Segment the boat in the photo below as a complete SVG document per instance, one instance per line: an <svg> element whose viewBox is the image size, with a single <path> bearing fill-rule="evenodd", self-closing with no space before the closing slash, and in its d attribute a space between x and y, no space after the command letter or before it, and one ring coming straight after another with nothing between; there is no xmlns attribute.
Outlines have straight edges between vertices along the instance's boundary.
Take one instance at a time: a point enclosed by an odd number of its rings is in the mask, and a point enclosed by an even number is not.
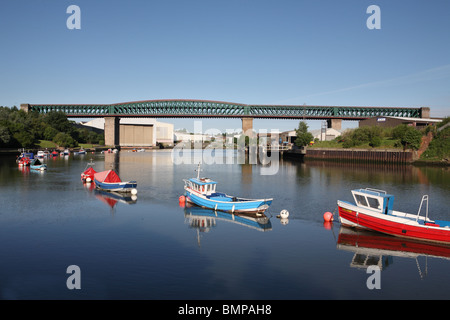
<svg viewBox="0 0 450 320"><path fill-rule="evenodd" d="M185 185L184 187L186 200L189 202L201 207L212 209L216 211L235 212L264 212L271 204L273 200L272 198L268 199L249 199L232 196L222 193L216 191L217 182L212 180L209 178L200 178L200 163L198 166L196 178L184 179Z"/></svg>
<svg viewBox="0 0 450 320"><path fill-rule="evenodd" d="M51 154L50 153L48 150L39 150L36 155L36 157L41 159L48 158L49 158Z"/></svg>
<svg viewBox="0 0 450 320"><path fill-rule="evenodd" d="M36 170L42 170L42 171L47 169L47 165L43 163L37 158L34 158L30 163L30 168Z"/></svg>
<svg viewBox="0 0 450 320"><path fill-rule="evenodd" d="M70 153L69 149L65 149L62 153L62 155L66 156L64 155L70 155Z"/></svg>
<svg viewBox="0 0 450 320"><path fill-rule="evenodd" d="M86 154L86 151L82 148L78 151L72 153L75 155L82 155Z"/></svg>
<svg viewBox="0 0 450 320"><path fill-rule="evenodd" d="M364 189L359 189L351 190L355 203L339 200L337 202L340 223L344 226L371 230L394 236L417 240L437 242L450 243L450 221L438 220L432 220L428 218L428 195L423 195L417 215L393 210L394 200L394 196L386 193L386 191L369 188ZM425 211L425 215L420 215L423 207Z"/></svg>
<svg viewBox="0 0 450 320"><path fill-rule="evenodd" d="M25 152L25 151L23 148L21 154L17 157L16 162L19 163L20 163L21 160L25 158L29 159L31 161L33 158L34 160L34 153L30 152Z"/></svg>
<svg viewBox="0 0 450 320"><path fill-rule="evenodd" d="M26 157L23 157L19 160L18 165L21 166L29 166L31 161L30 159Z"/></svg>
<svg viewBox="0 0 450 320"><path fill-rule="evenodd" d="M55 149L51 154L53 157L57 157L59 154Z"/></svg>
<svg viewBox="0 0 450 320"><path fill-rule="evenodd" d="M133 194L137 194L136 186L137 188L137 181L131 181L123 182L114 170L108 170L100 172L94 174L94 181L97 189L108 191L123 192L130 192Z"/></svg>
<svg viewBox="0 0 450 320"><path fill-rule="evenodd" d="M81 174L81 181L86 182L93 182L95 173L97 173L93 167L94 164L91 158L91 160L87 165L85 169Z"/></svg>

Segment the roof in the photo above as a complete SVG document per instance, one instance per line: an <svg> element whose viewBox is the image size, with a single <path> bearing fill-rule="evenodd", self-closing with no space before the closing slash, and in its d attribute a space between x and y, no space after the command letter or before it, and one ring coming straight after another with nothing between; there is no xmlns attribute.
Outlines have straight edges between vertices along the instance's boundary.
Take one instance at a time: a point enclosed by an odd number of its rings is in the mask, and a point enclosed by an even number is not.
<svg viewBox="0 0 450 320"><path fill-rule="evenodd" d="M368 189L356 189L351 191L356 192L363 193L365 194L375 196L386 198L392 197L394 195L387 194L385 191L373 189L366 188Z"/></svg>
<svg viewBox="0 0 450 320"><path fill-rule="evenodd" d="M205 185L216 184L218 183L208 178L201 178L199 179L195 178L191 178L190 181L199 185Z"/></svg>
<svg viewBox="0 0 450 320"><path fill-rule="evenodd" d="M430 118L420 118L404 117L386 116L377 116L372 118L385 118L396 119L405 121L418 122L437 123L442 122L442 119Z"/></svg>

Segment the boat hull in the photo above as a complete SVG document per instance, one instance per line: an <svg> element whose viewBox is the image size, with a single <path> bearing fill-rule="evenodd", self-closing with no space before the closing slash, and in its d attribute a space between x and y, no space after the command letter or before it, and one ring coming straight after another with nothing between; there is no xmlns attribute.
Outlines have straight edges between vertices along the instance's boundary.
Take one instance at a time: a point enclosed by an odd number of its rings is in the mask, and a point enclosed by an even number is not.
<svg viewBox="0 0 450 320"><path fill-rule="evenodd" d="M30 168L34 170L46 170L47 168L47 166L45 165L30 165Z"/></svg>
<svg viewBox="0 0 450 320"><path fill-rule="evenodd" d="M399 214L383 214L372 212L343 201L338 201L339 218L342 225L346 226L372 230L394 236L412 239L436 242L450 243L450 228L445 221L435 221L435 223L426 223L423 218L416 219L407 214L396 212Z"/></svg>
<svg viewBox="0 0 450 320"><path fill-rule="evenodd" d="M221 201L210 199L202 194L186 190L186 197L188 201L198 206L215 210L227 212L262 212L268 209L272 202L272 199L244 199L241 201Z"/></svg>
<svg viewBox="0 0 450 320"><path fill-rule="evenodd" d="M99 182L98 180L94 179L95 184L96 188L107 191L124 192L130 192L137 187L137 182L133 181L125 182L110 183L104 182Z"/></svg>

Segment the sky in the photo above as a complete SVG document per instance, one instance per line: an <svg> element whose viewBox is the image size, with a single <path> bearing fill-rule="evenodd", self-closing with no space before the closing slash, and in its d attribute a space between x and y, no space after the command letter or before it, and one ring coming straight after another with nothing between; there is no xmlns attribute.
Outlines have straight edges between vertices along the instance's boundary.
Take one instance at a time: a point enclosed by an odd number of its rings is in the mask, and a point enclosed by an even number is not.
<svg viewBox="0 0 450 320"><path fill-rule="evenodd" d="M22 103L39 104L104 104L153 99L189 99L212 100L249 104L314 105L404 107L430 107L432 117L450 117L450 1L446 0L340 0L158 0L28 0L1 0L0 5L0 105L12 107ZM257 131L262 129L286 131L298 127L299 120L255 120L253 124ZM241 128L241 119L203 119L202 129L216 128L222 131ZM71 4L80 7L80 29L68 29L67 21L74 17L66 10ZM193 131L195 119L159 119L175 126ZM373 11L367 12L369 5L379 6L379 29L368 29L367 20L373 23ZM311 130L321 128L321 120L307 121ZM343 127L356 127L358 122L343 121Z"/></svg>

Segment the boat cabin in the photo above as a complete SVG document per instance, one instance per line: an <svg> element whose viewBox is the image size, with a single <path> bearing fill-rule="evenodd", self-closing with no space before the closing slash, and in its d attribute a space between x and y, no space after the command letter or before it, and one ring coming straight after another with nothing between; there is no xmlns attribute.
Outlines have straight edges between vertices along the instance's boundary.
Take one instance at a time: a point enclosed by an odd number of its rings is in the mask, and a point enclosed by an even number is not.
<svg viewBox="0 0 450 320"><path fill-rule="evenodd" d="M217 192L216 191L217 182L214 181L208 178L192 178L188 180L186 180L187 184L188 187L195 191L208 196L213 194Z"/></svg>
<svg viewBox="0 0 450 320"><path fill-rule="evenodd" d="M392 213L394 200L394 196L386 193L385 191L369 188L364 189L357 189L351 191L357 206L364 207L384 214L388 214Z"/></svg>

